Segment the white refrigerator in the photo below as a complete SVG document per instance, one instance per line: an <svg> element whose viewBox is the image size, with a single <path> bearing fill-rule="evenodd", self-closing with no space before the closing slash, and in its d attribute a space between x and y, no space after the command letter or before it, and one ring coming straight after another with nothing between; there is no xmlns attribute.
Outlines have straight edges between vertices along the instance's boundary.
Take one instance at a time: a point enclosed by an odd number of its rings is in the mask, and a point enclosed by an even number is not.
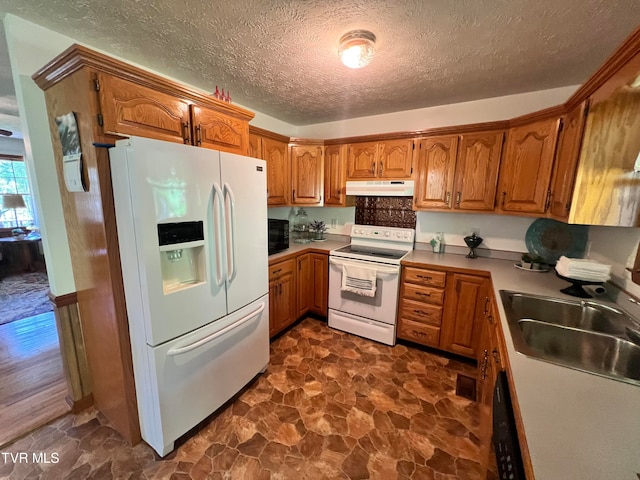
<svg viewBox="0 0 640 480"><path fill-rule="evenodd" d="M118 141L109 151L118 236L131 342L137 399L142 437L161 457L173 450L174 441L212 413L238 392L255 376L266 369L269 359L266 165L264 161L223 152L138 137Z"/></svg>

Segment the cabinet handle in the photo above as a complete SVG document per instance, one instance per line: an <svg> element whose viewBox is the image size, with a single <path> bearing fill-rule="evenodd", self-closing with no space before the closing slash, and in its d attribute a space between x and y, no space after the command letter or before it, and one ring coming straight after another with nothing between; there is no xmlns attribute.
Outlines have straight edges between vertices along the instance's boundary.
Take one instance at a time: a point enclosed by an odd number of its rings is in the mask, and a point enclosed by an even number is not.
<svg viewBox="0 0 640 480"><path fill-rule="evenodd" d="M432 280L432 277L430 276L426 276L418 274L417 276L416 274L417 278L419 278L427 280Z"/></svg>
<svg viewBox="0 0 640 480"><path fill-rule="evenodd" d="M281 283L278 285L279 287L278 295L281 295L282 291L282 283Z"/></svg>
<svg viewBox="0 0 640 480"><path fill-rule="evenodd" d="M272 270L272 274L274 274L274 275L278 273L283 269L281 268L278 269L273 271Z"/></svg>
<svg viewBox="0 0 640 480"><path fill-rule="evenodd" d="M293 193L293 201L295 201L296 197L296 190L294 189L292 193Z"/></svg>
<svg viewBox="0 0 640 480"><path fill-rule="evenodd" d="M185 144L186 144L190 143L189 124L189 122L188 121L183 123L183 139Z"/></svg>
<svg viewBox="0 0 640 480"><path fill-rule="evenodd" d="M450 192L446 192L445 203L448 208L450 206L451 194Z"/></svg>
<svg viewBox="0 0 640 480"><path fill-rule="evenodd" d="M456 205L458 206L460 205L461 197L461 192L457 192L456 195Z"/></svg>
<svg viewBox="0 0 640 480"><path fill-rule="evenodd" d="M488 315L490 316L487 316L487 318L490 324L493 325L494 321L494 319L492 315Z"/></svg>
<svg viewBox="0 0 640 480"><path fill-rule="evenodd" d="M427 293L420 292L416 292L416 294L421 296L430 297L431 295Z"/></svg>
<svg viewBox="0 0 640 480"><path fill-rule="evenodd" d="M428 315L428 313L420 309L414 309L413 312L416 313L423 315Z"/></svg>
<svg viewBox="0 0 640 480"><path fill-rule="evenodd" d="M488 350L484 348L483 357L483 358L481 366L481 380L485 380L487 376L488 356Z"/></svg>
<svg viewBox="0 0 640 480"><path fill-rule="evenodd" d="M544 210L545 212L549 209L551 201L552 195L552 194L551 190L548 190L547 193Z"/></svg>
<svg viewBox="0 0 640 480"><path fill-rule="evenodd" d="M414 330L412 330L413 334L415 337L419 337L421 338L426 336L426 333Z"/></svg>
<svg viewBox="0 0 640 480"><path fill-rule="evenodd" d="M489 298L487 295L485 298L485 302L483 311L483 315L487 316L489 309L488 311L489 302Z"/></svg>
<svg viewBox="0 0 640 480"><path fill-rule="evenodd" d="M200 123L196 128L196 143L199 147L202 143L202 131Z"/></svg>
<svg viewBox="0 0 640 480"><path fill-rule="evenodd" d="M371 163L371 174L375 174L375 163L373 160Z"/></svg>
<svg viewBox="0 0 640 480"><path fill-rule="evenodd" d="M382 175L383 171L383 163L381 160L380 162L379 175Z"/></svg>
<svg viewBox="0 0 640 480"><path fill-rule="evenodd" d="M506 197L506 192L502 192L501 197L502 197L501 200L501 206L504 206L505 205Z"/></svg>
<svg viewBox="0 0 640 480"><path fill-rule="evenodd" d="M336 191L338 197L339 195L340 197L341 190L339 187Z"/></svg>

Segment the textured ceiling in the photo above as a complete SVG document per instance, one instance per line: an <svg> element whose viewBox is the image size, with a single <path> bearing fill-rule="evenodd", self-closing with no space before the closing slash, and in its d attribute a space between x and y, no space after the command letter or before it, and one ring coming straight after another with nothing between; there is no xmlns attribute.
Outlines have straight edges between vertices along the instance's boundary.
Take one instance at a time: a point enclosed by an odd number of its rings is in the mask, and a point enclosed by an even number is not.
<svg viewBox="0 0 640 480"><path fill-rule="evenodd" d="M198 0L19 0L0 0L0 11L16 15L211 92L217 85L231 91L233 101L295 125L302 125L490 97L582 83L640 22L639 0L472 0L400 1L358 0L296 1L292 0L209 2ZM362 70L349 70L338 61L337 52L339 36L352 29L370 29L377 37L375 60Z"/></svg>

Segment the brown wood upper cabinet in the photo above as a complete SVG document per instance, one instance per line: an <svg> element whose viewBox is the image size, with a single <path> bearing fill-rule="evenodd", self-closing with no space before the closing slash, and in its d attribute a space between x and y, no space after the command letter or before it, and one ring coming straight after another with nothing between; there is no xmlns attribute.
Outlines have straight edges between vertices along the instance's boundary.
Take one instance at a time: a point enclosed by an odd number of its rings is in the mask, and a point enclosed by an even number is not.
<svg viewBox="0 0 640 480"><path fill-rule="evenodd" d="M291 189L290 180L290 161L288 151L288 138L269 133L274 137L268 137L252 131L249 136L249 156L262 159L267 162L267 201L268 205L286 205L290 204Z"/></svg>
<svg viewBox="0 0 640 480"><path fill-rule="evenodd" d="M346 206L346 145L330 145L325 147L324 184L324 194L325 196L324 205L329 206Z"/></svg>
<svg viewBox="0 0 640 480"><path fill-rule="evenodd" d="M347 152L347 179L352 180L377 178L390 179L396 179L411 178L414 143L413 139L406 140L389 140L377 142L368 142L349 144Z"/></svg>
<svg viewBox="0 0 640 480"><path fill-rule="evenodd" d="M322 201L323 169L323 147L320 145L309 145L295 144L290 146L291 176L291 186L292 192L291 203L295 205L320 205Z"/></svg>
<svg viewBox="0 0 640 480"><path fill-rule="evenodd" d="M500 171L500 181L498 207L500 211L519 213L531 213L544 214L548 206L551 194L549 188L558 135L561 123L561 118L552 118L514 127L509 130L505 150L505 154Z"/></svg>
<svg viewBox="0 0 640 480"><path fill-rule="evenodd" d="M582 143L588 101L584 101L563 117L563 127L560 136L550 190L549 215L560 220L568 220L579 156Z"/></svg>
<svg viewBox="0 0 640 480"><path fill-rule="evenodd" d="M240 119L209 106L196 104L179 97L109 74L98 72L94 74L94 86L99 94L100 112L99 119L104 133L125 136L132 135L188 144L245 155L249 150L249 135L247 119Z"/></svg>
<svg viewBox="0 0 640 480"><path fill-rule="evenodd" d="M249 143L248 139L249 133L247 122L227 115L207 107L195 105L190 105L193 132L192 135L194 145L217 150L246 155L249 149Z"/></svg>
<svg viewBox="0 0 640 480"><path fill-rule="evenodd" d="M94 87L98 92L101 113L99 119L104 133L125 136L130 135L148 137L179 143L191 144L191 122L188 102L175 97L112 75L101 73L96 73L94 79Z"/></svg>
<svg viewBox="0 0 640 480"><path fill-rule="evenodd" d="M417 170L414 204L416 209L429 210L443 210L452 209L484 211L493 210L504 132L500 131L493 131L455 135L450 135L424 138L418 142L416 166Z"/></svg>

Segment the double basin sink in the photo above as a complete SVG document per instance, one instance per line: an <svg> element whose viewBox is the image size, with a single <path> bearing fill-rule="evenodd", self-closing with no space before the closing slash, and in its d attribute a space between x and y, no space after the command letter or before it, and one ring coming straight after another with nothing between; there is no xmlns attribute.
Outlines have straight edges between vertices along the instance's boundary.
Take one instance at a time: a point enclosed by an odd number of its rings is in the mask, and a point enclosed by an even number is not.
<svg viewBox="0 0 640 480"><path fill-rule="evenodd" d="M501 290L500 292L514 346L517 351L525 355L542 360L640 386L640 323L620 309L592 301L568 300Z"/></svg>

